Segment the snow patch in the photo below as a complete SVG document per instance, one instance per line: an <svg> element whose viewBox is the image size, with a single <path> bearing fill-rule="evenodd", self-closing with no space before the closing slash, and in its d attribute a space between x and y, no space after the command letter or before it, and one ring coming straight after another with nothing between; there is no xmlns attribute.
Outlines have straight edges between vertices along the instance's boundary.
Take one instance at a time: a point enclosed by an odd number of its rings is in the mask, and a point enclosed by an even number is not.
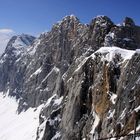
<svg viewBox="0 0 140 140"><path fill-rule="evenodd" d="M60 122L61 120L60 114L58 115L53 119L50 119L48 120L50 125L53 126L55 125L53 124ZM52 113L53 113L53 112L52 111Z"/></svg>
<svg viewBox="0 0 140 140"><path fill-rule="evenodd" d="M61 103L63 99L63 96L58 99L56 99L55 98L54 103L53 105L57 105L58 107Z"/></svg>
<svg viewBox="0 0 140 140"><path fill-rule="evenodd" d="M115 108L113 111L109 110L109 116L106 118L109 119L113 117L115 113Z"/></svg>
<svg viewBox="0 0 140 140"><path fill-rule="evenodd" d="M116 54L120 54L124 61L127 60L132 59L130 58L134 55L135 51L131 50L128 50L116 47L101 47L100 49L95 52L95 53L99 53L104 54L104 57L102 57L103 60L112 61Z"/></svg>
<svg viewBox="0 0 140 140"><path fill-rule="evenodd" d="M34 55L37 49L39 44L40 44L41 40L40 39L36 39L36 40L33 45L33 48L31 45L27 50L27 51L30 55Z"/></svg>
<svg viewBox="0 0 140 140"><path fill-rule="evenodd" d="M56 140L61 137L61 133L60 132L56 132L55 137L54 135L52 139L51 137L51 140Z"/></svg>
<svg viewBox="0 0 140 140"><path fill-rule="evenodd" d="M91 137L90 135L91 139L92 140L96 140L95 129L99 123L100 120L98 116L95 112L93 112L93 116L95 119L91 130L90 133Z"/></svg>
<svg viewBox="0 0 140 140"><path fill-rule="evenodd" d="M49 98L46 103L44 107L45 107L45 108L49 106L54 98L56 98L57 95L55 94Z"/></svg>
<svg viewBox="0 0 140 140"><path fill-rule="evenodd" d="M78 68L73 72L75 73L79 71L80 69L85 63L89 57L86 57L78 66Z"/></svg>
<svg viewBox="0 0 140 140"><path fill-rule="evenodd" d="M35 75L39 75L37 74L41 73L42 69L42 67L41 67L37 69L34 73L30 75L30 78L34 76Z"/></svg>
<svg viewBox="0 0 140 140"><path fill-rule="evenodd" d="M133 40L128 38L123 38L123 40L128 42Z"/></svg>
<svg viewBox="0 0 140 140"><path fill-rule="evenodd" d="M140 104L138 107L134 109L137 113L140 109Z"/></svg>
<svg viewBox="0 0 140 140"><path fill-rule="evenodd" d="M120 116L120 119L123 119L125 116L126 112L126 108L125 108Z"/></svg>
<svg viewBox="0 0 140 140"><path fill-rule="evenodd" d="M11 98L6 95L5 97L1 91L0 96L0 140L35 140L36 136L37 128L39 125L39 114L42 107L43 106L39 106L36 110L35 108L30 108L26 111L19 114L17 114L17 110L18 104L14 98Z"/></svg>
<svg viewBox="0 0 140 140"><path fill-rule="evenodd" d="M136 131L139 131L140 129L140 124L136 127ZM128 134L134 134L134 130L133 130Z"/></svg>
<svg viewBox="0 0 140 140"><path fill-rule="evenodd" d="M39 136L38 140L42 140L42 139L44 135L46 123L46 121L45 121L39 126L38 133L39 131Z"/></svg>
<svg viewBox="0 0 140 140"><path fill-rule="evenodd" d="M63 96L61 96L61 97L57 99L57 96L59 95L55 94L54 95L50 97L47 101L44 106L45 108L51 105L52 102L54 104L52 105L59 106L60 105L63 99Z"/></svg>
<svg viewBox="0 0 140 140"><path fill-rule="evenodd" d="M59 73L60 71L55 65L53 68L44 79L42 82L42 83L47 80L50 75L55 72L55 73Z"/></svg>
<svg viewBox="0 0 140 140"><path fill-rule="evenodd" d="M41 67L37 69L34 73L34 75L36 75L40 73L41 73L42 69Z"/></svg>
<svg viewBox="0 0 140 140"><path fill-rule="evenodd" d="M27 45L23 42L19 36L17 36L17 38L13 44L11 45L16 48L26 47Z"/></svg>
<svg viewBox="0 0 140 140"><path fill-rule="evenodd" d="M112 93L110 94L108 95L110 95L110 99L113 104L115 104L117 96L116 94Z"/></svg>
<svg viewBox="0 0 140 140"><path fill-rule="evenodd" d="M140 82L140 76L139 76L136 82L136 84L139 84Z"/></svg>

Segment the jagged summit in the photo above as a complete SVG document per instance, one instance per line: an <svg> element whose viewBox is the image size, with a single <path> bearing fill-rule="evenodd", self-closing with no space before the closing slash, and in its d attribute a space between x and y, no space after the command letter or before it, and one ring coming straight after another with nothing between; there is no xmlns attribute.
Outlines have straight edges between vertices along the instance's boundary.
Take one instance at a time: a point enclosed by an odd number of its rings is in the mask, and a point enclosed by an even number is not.
<svg viewBox="0 0 140 140"><path fill-rule="evenodd" d="M63 28L64 27L66 29L71 28L73 26L80 24L80 22L78 18L76 16L72 15L67 15L69 16L64 16L66 17L62 18L62 20L55 24L54 24L52 29L55 28Z"/></svg>
<svg viewBox="0 0 140 140"><path fill-rule="evenodd" d="M108 22L108 24L113 24L113 23L110 18L104 15L99 15L93 19L91 23L94 22L92 23L97 24L101 26L105 26Z"/></svg>
<svg viewBox="0 0 140 140"><path fill-rule="evenodd" d="M68 15L63 18L62 21L71 20L75 21L79 21L78 17L76 17L76 16L72 14L73 15Z"/></svg>
<svg viewBox="0 0 140 140"><path fill-rule="evenodd" d="M26 47L32 44L35 39L36 38L30 35L24 34L20 34L22 35L17 35L12 37L9 41L7 45L4 53L2 54L1 59L11 58L12 59L16 57L17 58L22 54L24 53L27 48ZM5 56L7 57L2 57Z"/></svg>
<svg viewBox="0 0 140 140"><path fill-rule="evenodd" d="M128 17L125 17L124 21L123 22L123 26L130 27L131 27L135 26L135 23L132 18Z"/></svg>
<svg viewBox="0 0 140 140"><path fill-rule="evenodd" d="M20 34L22 35L17 35L12 37L9 42L8 41L7 47L15 47L16 48L23 47L31 45L31 44L35 38L36 37L34 37L30 35L24 34Z"/></svg>

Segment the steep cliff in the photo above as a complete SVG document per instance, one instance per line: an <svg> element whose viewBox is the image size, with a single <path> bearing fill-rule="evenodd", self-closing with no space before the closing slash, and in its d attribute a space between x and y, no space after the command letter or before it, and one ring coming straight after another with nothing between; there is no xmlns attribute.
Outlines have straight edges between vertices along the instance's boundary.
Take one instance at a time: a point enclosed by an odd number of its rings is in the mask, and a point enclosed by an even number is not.
<svg viewBox="0 0 140 140"><path fill-rule="evenodd" d="M8 90L9 96L15 97L18 102L18 113L27 112L31 108L35 108L42 107L39 116L39 125L36 134L36 140L91 140L104 137L129 134L134 130L134 121L137 120L137 131L140 131L139 121L140 115L140 101L139 96L140 88L140 55L139 51L140 45L140 27L135 25L134 21L130 18L126 17L122 25L115 25L107 16L99 16L92 20L89 25L82 24L77 17L72 15L63 18L62 21L54 25L51 31L46 33L41 34L39 38L35 38L27 35L15 36L9 42L4 53L0 59L0 91L5 94Z"/></svg>

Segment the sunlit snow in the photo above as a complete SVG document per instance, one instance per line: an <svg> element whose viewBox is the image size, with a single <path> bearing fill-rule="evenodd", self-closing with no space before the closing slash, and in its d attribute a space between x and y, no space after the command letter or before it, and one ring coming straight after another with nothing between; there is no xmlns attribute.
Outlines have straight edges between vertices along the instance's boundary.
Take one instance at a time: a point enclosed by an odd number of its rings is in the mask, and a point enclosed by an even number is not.
<svg viewBox="0 0 140 140"><path fill-rule="evenodd" d="M93 126L92 124L92 128L90 132L91 136L91 140L95 140L96 138L95 130L97 126L99 123L100 119L96 113L94 112L93 111L93 116L95 120L94 121ZM93 137L93 135L94 135L94 136Z"/></svg>
<svg viewBox="0 0 140 140"><path fill-rule="evenodd" d="M127 60L131 59L131 58L134 54L136 51L123 49L122 48L114 47L101 47L100 49L95 52L96 53L106 54L105 57L106 58L102 58L108 61L112 61L112 60L115 56L116 54L120 54L124 61Z"/></svg>
<svg viewBox="0 0 140 140"><path fill-rule="evenodd" d="M34 108L30 108L26 111L19 114L17 114L17 110L18 104L14 98L11 98L7 96L4 97L3 93L0 93L0 140L35 140L36 136L37 126L38 128L39 122L39 114L41 107L41 106L36 109Z"/></svg>

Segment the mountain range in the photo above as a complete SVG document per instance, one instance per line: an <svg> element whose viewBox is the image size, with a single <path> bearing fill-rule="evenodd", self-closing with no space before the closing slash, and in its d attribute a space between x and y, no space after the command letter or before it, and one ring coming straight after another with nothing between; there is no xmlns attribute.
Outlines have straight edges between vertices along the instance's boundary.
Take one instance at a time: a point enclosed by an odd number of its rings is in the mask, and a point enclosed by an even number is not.
<svg viewBox="0 0 140 140"><path fill-rule="evenodd" d="M124 135L133 134L136 128L137 133L140 132L140 47L140 26L135 25L133 19L126 17L121 25L114 24L108 16L98 16L92 20L89 24L82 24L79 19L73 15L64 17L60 22L53 25L51 31L43 33L37 38L25 34L13 36L8 43L4 52L0 58L0 123L2 124L0 127L0 139L3 140L97 140L100 138L119 136L123 140L125 139Z"/></svg>

